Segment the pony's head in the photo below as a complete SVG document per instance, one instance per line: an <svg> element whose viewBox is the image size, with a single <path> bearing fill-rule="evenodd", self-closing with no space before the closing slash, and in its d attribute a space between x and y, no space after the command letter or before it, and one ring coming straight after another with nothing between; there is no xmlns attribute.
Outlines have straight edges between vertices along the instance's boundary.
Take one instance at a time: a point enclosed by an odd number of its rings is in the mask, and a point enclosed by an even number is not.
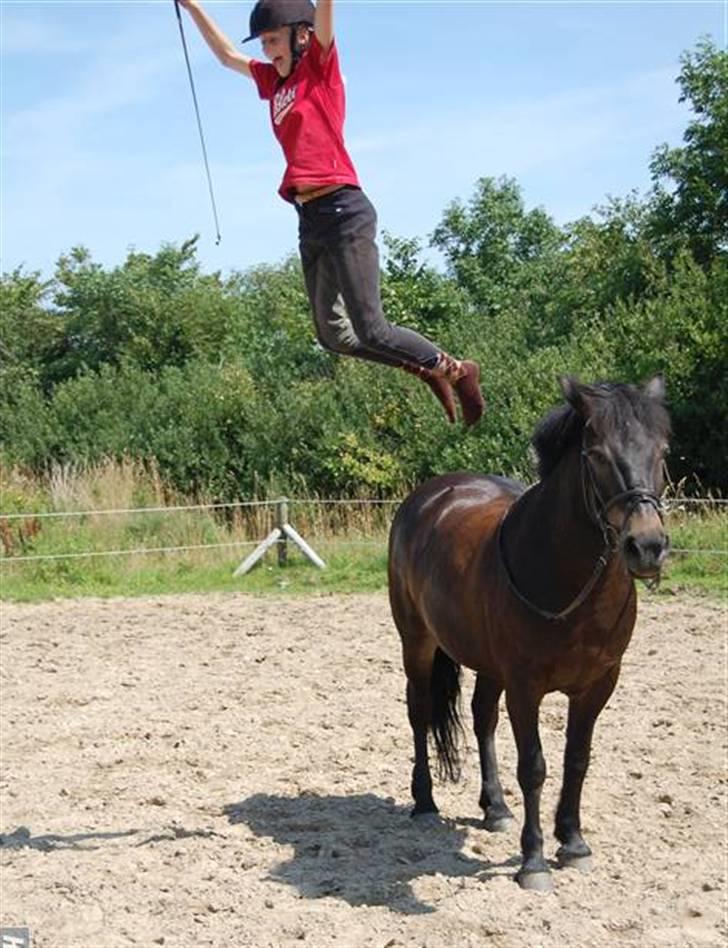
<svg viewBox="0 0 728 948"><path fill-rule="evenodd" d="M627 567L634 577L649 579L658 576L669 549L669 540L662 521L659 498L663 488L664 464L670 433L669 417L664 404L665 386L662 376L656 376L641 386L613 383L585 384L568 375L560 381L567 404L551 413L539 427L533 439L539 458L539 474L546 477L569 446L579 443L585 500L590 513L624 556Z"/></svg>

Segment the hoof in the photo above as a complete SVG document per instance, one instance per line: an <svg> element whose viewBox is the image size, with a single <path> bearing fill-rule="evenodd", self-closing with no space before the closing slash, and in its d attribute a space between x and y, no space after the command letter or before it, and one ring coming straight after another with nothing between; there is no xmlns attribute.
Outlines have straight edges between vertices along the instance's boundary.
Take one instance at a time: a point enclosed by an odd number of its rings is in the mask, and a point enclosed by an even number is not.
<svg viewBox="0 0 728 948"><path fill-rule="evenodd" d="M504 816L500 816L490 817L486 817L483 822L483 828L490 832L497 833L509 832L515 819L511 816Z"/></svg>
<svg viewBox="0 0 728 948"><path fill-rule="evenodd" d="M592 853L588 852L582 854L570 852L562 847L556 852L556 858L558 863L561 868L573 868L585 873L591 871L593 867Z"/></svg>
<svg viewBox="0 0 728 948"><path fill-rule="evenodd" d="M537 871L535 872L519 872L515 878L521 888L528 891L547 893L553 891L553 880L550 871Z"/></svg>
<svg viewBox="0 0 728 948"><path fill-rule="evenodd" d="M410 816L418 826L425 827L435 827L443 825L443 820L439 813L436 811L417 812L413 811Z"/></svg>

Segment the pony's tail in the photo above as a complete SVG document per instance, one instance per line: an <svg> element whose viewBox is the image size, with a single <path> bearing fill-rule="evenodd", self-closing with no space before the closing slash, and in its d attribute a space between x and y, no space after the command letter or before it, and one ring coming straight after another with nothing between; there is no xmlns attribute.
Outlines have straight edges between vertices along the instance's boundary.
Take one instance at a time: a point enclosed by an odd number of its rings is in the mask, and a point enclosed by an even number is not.
<svg viewBox="0 0 728 948"><path fill-rule="evenodd" d="M431 702L431 727L438 758L438 775L441 779L456 782L460 779L461 769L458 740L462 731L460 716L460 666L438 647L435 652L432 669L430 686Z"/></svg>

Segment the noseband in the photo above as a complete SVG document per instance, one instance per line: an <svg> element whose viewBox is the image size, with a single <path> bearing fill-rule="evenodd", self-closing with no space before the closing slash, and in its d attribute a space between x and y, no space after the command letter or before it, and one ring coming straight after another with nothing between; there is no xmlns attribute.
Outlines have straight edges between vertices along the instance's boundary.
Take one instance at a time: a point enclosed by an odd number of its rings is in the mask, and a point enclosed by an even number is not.
<svg viewBox="0 0 728 948"><path fill-rule="evenodd" d="M598 487L583 439L580 453L581 483L585 508L589 518L601 532L604 543L604 547L586 584L573 600L560 612L553 612L541 608L533 603L518 590L506 560L503 542L503 529L505 522L518 501L506 510L498 526L497 548L500 561L510 589L519 600L538 615L550 621L561 620L577 609L591 593L611 558L620 548L633 512L640 504L647 503L653 507L662 522L663 516L661 500L656 493L644 487L630 488L617 493L605 501ZM625 504L622 525L618 531L609 521L607 514L611 508L620 503ZM659 582L659 575L646 585L655 588ZM612 462L612 466L619 480L624 482L616 465Z"/></svg>

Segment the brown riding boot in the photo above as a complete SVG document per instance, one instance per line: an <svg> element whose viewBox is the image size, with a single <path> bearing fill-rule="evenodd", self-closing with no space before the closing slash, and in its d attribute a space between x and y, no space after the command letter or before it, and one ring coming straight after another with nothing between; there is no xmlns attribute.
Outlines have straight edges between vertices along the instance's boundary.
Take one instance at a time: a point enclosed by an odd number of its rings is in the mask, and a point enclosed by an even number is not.
<svg viewBox="0 0 728 948"><path fill-rule="evenodd" d="M446 378L434 375L432 371L420 366L404 363L402 365L403 370L420 378L426 383L443 406L450 423L456 422L456 407L451 387Z"/></svg>
<svg viewBox="0 0 728 948"><path fill-rule="evenodd" d="M430 372L436 376L449 382L455 390L461 405L464 424L469 427L476 423L482 415L485 407L485 402L480 389L479 382L480 370L478 364L472 361L463 361L457 360L443 352L439 356L438 362Z"/></svg>

